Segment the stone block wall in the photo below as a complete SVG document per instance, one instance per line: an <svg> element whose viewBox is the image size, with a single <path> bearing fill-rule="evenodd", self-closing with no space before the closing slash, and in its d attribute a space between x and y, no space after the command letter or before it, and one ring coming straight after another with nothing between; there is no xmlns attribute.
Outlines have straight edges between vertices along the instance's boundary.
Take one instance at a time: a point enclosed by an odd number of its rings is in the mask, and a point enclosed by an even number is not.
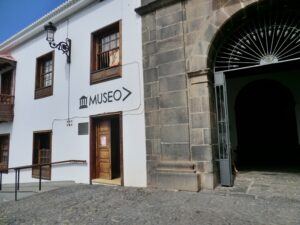
<svg viewBox="0 0 300 225"><path fill-rule="evenodd" d="M197 191L201 188L206 189L213 189L218 181L218 171L215 161L217 150L217 133L214 95L213 72L209 62L213 60L209 54L210 50L218 47L213 44L214 37L221 27L234 13L242 9L257 0L188 0L184 1L176 0L142 0L142 7L136 10L142 17L143 50L145 105L148 178L148 185L161 188Z"/></svg>
<svg viewBox="0 0 300 225"><path fill-rule="evenodd" d="M180 2L169 7L160 9L143 17L143 41L144 63L144 80L146 113L146 131L148 163L148 186L157 186L163 184L162 180L174 180L165 177L169 175L173 177L171 174L175 168L166 168L158 163L163 161L168 162L174 162L183 161L190 162L190 138L188 104L188 93L183 33L183 24L184 16ZM160 180L159 184L156 180Z"/></svg>

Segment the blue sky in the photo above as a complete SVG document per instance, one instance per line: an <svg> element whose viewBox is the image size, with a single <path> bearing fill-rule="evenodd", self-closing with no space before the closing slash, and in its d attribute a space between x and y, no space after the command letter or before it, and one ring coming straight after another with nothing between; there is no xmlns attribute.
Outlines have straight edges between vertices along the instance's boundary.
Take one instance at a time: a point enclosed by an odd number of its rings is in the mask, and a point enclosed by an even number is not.
<svg viewBox="0 0 300 225"><path fill-rule="evenodd" d="M1 43L18 32L56 7L67 0L0 0L0 43Z"/></svg>

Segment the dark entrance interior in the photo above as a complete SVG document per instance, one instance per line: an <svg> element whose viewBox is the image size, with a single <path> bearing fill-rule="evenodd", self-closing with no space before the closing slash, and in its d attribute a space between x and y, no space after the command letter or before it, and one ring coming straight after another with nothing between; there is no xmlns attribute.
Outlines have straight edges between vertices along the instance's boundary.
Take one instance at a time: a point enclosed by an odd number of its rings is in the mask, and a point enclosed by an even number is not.
<svg viewBox="0 0 300 225"><path fill-rule="evenodd" d="M290 90L279 82L274 80L265 79L261 79L252 82L245 86L239 93L236 99L235 106L237 136L238 146L236 152L236 162L238 169L270 169L274 170L290 168L299 165L299 151L297 129L294 98Z"/></svg>
<svg viewBox="0 0 300 225"><path fill-rule="evenodd" d="M8 165L9 149L9 135L0 135L0 170L6 170L8 169Z"/></svg>
<svg viewBox="0 0 300 225"><path fill-rule="evenodd" d="M114 180L118 183L115 184L121 184L121 179L122 175L121 170L122 165L121 156L121 123L120 114L108 116L92 118L91 147L91 177L93 180L97 179L103 182L108 181Z"/></svg>
<svg viewBox="0 0 300 225"><path fill-rule="evenodd" d="M3 73L1 76L1 94L7 95L11 95L12 91L11 88L12 90L12 71L8 71L10 72Z"/></svg>

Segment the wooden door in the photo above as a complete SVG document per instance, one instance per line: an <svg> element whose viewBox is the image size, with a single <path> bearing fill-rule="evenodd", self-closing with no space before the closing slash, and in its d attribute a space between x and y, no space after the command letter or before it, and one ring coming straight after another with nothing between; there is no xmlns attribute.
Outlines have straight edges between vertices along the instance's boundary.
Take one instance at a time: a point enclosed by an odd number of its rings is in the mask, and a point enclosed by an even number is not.
<svg viewBox="0 0 300 225"><path fill-rule="evenodd" d="M51 163L51 150L49 149L40 149L39 152L39 162L37 163L41 164L44 164ZM46 179L50 179L51 175L51 167L50 165L48 166L43 166L42 169L41 173L42 177L42 178Z"/></svg>
<svg viewBox="0 0 300 225"><path fill-rule="evenodd" d="M51 163L51 132L46 132L44 133L35 133L34 135L33 164L42 164ZM41 171L41 175L42 179L51 179L51 167L50 165L48 166L43 166ZM32 174L34 178L39 178L39 167L34 167L32 170Z"/></svg>
<svg viewBox="0 0 300 225"><path fill-rule="evenodd" d="M8 160L9 144L9 136L4 136L0 137L0 170L6 170L8 167Z"/></svg>
<svg viewBox="0 0 300 225"><path fill-rule="evenodd" d="M96 178L107 179L112 179L112 175L111 150L112 152L111 143L111 121L108 119L101 119L101 120L97 122L96 127L96 158Z"/></svg>

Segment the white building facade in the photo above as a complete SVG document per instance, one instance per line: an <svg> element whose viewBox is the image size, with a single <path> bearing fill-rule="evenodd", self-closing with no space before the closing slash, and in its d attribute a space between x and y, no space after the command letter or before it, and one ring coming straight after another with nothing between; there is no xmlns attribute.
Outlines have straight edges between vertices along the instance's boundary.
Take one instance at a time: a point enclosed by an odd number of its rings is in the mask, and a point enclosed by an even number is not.
<svg viewBox="0 0 300 225"><path fill-rule="evenodd" d="M0 124L0 139L2 151L2 168L6 159L8 168L34 164L70 160L86 160L85 164L76 164L53 166L42 171L43 178L53 181L71 180L82 183L89 183L95 180L115 180L119 185L143 187L147 185L143 83L141 29L141 20L134 10L141 2L137 0L109 0L105 1L85 0L70 0L65 3L19 33L0 45L0 51L2 56L0 68L3 96L10 95L14 98L12 115L10 119L4 118ZM72 40L71 55L71 63L67 63L66 56L61 50L51 48L46 40L46 33L43 26L51 21L57 28L55 35L55 42L65 41L66 37ZM35 182L37 177L37 171L29 169L21 171L20 182ZM13 173L3 174L3 183L13 183L15 178ZM4 85L11 85L6 94ZM12 77L6 82L5 75Z"/></svg>

